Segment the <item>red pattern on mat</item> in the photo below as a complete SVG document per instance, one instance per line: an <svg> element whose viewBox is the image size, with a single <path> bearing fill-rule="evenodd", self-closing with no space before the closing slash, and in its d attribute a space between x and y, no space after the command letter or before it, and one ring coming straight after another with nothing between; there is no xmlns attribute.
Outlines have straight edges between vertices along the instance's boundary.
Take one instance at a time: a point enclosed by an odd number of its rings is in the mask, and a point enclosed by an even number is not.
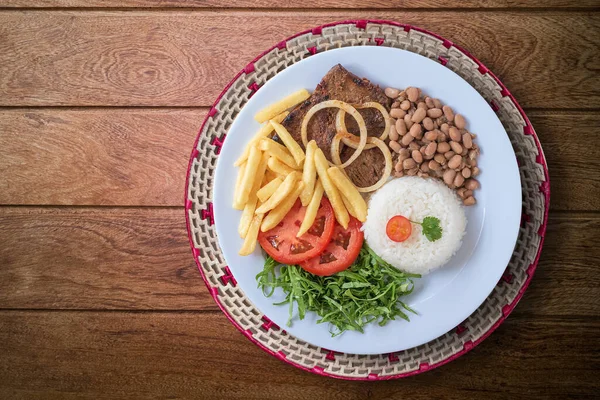
<svg viewBox="0 0 600 400"><path fill-rule="evenodd" d="M530 283L538 263L543 245L544 237L547 225L550 193L548 168L539 140L523 110L502 82L477 59L464 49L432 32L392 21L380 20L348 20L327 24L304 31L290 37L262 53L249 64L253 64L269 52L276 48L281 50L286 48L287 41L308 33L320 34L323 28L347 24L355 24L358 29L366 29L367 23L374 23L401 27L408 33L412 29L438 38L446 48L454 47L486 70L489 75L496 81L501 88L500 94L504 97L509 97L520 113L533 137L539 154L537 161L543 167L545 180L540 187L540 191L544 194L545 200L544 218L538 233L541 237L540 245L534 261L527 270L527 279L513 302L502 307L502 317L476 341L469 341L464 344L463 349L450 357L434 364L422 363L417 370L400 374L388 376L379 376L375 374L370 374L366 377L343 377L325 372L322 367L316 366L310 369L300 365L290 362L282 351L273 352L253 337L251 330L245 330L228 314L218 298L218 288L210 287L208 281L198 260L198 253L194 246L189 221L186 214L186 223L190 244L199 270L205 283L216 303L233 325L258 346L268 353L300 369L321 375L348 380L388 380L411 376L443 365L465 354L487 338L506 318L515 307ZM197 147L203 129L208 120L216 114L216 106L227 91L245 70L244 69L237 74L221 92L201 126L194 144L194 150L188 164L188 174L186 178L185 197L187 205L187 189L189 185L189 172L195 158L194 152ZM209 203L210 223L214 223L214 218L212 214L212 203ZM446 65L448 60L440 56L438 58L442 65Z"/></svg>

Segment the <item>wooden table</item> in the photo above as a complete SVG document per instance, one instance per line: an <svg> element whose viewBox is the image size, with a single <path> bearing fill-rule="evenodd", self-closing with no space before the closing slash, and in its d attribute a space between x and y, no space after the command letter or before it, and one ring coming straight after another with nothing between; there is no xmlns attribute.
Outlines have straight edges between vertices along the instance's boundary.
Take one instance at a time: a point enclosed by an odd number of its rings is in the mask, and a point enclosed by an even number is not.
<svg viewBox="0 0 600 400"><path fill-rule="evenodd" d="M242 399L483 398L559 398L592 397L600 394L600 250L600 12L598 0L435 0L411 1L305 0L300 7L285 0L208 0L204 1L98 0L3 0L0 19L0 398L238 398ZM183 198L187 160L200 124L221 88L255 55L291 34L326 22L363 18L390 19L416 25L439 33L471 51L504 81L528 113L544 147L550 168L552 199L544 252L531 286L510 318L480 346L458 360L427 373L399 381L377 382L349 382L310 375L267 355L241 335L220 312L206 290L192 258L185 230Z"/></svg>

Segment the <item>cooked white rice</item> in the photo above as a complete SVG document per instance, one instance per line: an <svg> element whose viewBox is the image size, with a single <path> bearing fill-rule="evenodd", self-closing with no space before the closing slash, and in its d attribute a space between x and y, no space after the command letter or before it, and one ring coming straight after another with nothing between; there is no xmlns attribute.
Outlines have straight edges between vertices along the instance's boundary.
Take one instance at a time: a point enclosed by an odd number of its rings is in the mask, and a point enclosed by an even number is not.
<svg viewBox="0 0 600 400"><path fill-rule="evenodd" d="M425 274L445 264L456 252L460 248L465 231L467 222L462 204L455 192L450 189L438 180L415 177L402 177L390 181L372 195L369 201L368 216L363 228L367 244L381 257L387 262L401 270L412 273ZM439 218L442 229L442 238L432 243L423 235L421 225L412 224L412 234L408 239L400 243L394 242L387 237L386 226L389 220L396 215L402 215L410 220L421 222L426 216L433 216Z"/></svg>

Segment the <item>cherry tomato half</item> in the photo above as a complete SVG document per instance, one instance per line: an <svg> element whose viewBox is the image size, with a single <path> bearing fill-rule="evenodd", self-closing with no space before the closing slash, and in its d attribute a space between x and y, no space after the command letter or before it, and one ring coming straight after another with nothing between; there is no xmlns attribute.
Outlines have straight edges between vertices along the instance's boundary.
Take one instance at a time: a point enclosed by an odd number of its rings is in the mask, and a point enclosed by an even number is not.
<svg viewBox="0 0 600 400"><path fill-rule="evenodd" d="M321 276L328 276L344 270L351 266L358 256L362 247L364 239L364 233L360 230L361 224L357 219L351 217L347 230L336 222L334 231L329 244L322 253L300 264L300 267L313 274Z"/></svg>
<svg viewBox="0 0 600 400"><path fill-rule="evenodd" d="M258 239L260 245L271 257L280 263L291 265L297 264L317 255L323 251L328 245L334 231L335 219L332 207L328 199L322 198L315 221L306 233L300 237L296 237L303 219L306 211L306 207L302 207L300 201L298 200L282 221L275 227L265 232L259 232Z"/></svg>
<svg viewBox="0 0 600 400"><path fill-rule="evenodd" d="M398 215L391 218L388 222L386 228L386 233L389 239L395 242L402 242L409 238L411 234L412 230L412 224L408 219L400 215Z"/></svg>

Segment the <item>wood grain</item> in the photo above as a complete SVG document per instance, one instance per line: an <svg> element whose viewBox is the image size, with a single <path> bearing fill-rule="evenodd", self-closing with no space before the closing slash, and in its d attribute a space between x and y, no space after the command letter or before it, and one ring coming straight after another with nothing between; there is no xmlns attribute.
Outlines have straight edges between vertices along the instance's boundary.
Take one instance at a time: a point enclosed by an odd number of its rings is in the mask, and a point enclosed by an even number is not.
<svg viewBox="0 0 600 400"><path fill-rule="evenodd" d="M196 134L206 113L206 109L76 109L72 110L50 109L24 109L20 110L0 110L0 204L65 205L181 206L183 202L184 185L188 159ZM600 210L600 147L589 145L599 140L600 115L596 113L558 112L536 112L528 113L540 139L549 163L552 195L551 206L553 210Z"/></svg>
<svg viewBox="0 0 600 400"><path fill-rule="evenodd" d="M0 208L0 308L87 309L169 309L190 310L215 309L215 303L208 294L195 265L187 239L183 209L37 208Z"/></svg>
<svg viewBox="0 0 600 400"><path fill-rule="evenodd" d="M600 361L596 352L600 334L600 320L539 318L533 320L510 318L489 338L467 355L443 367L409 379L383 382L357 382L329 379L300 371L264 353L231 326L223 315L210 313L129 313L63 312L49 313L6 311L0 313L0 345L4 359L0 366L0 394L3 398L42 397L111 399L116 398L299 399L317 398L346 400L372 398L449 399L502 399L509 398L552 399L591 395L597 390L597 369Z"/></svg>
<svg viewBox="0 0 600 400"><path fill-rule="evenodd" d="M286 0L267 1L263 0L162 0L158 1L148 0L94 0L90 1L84 0L4 0L2 7L48 8L53 7L76 8L211 8L263 8L267 9L278 8L300 8L311 9L326 8L361 9L365 8L376 9L380 8L389 9L404 8L408 9L415 8L419 9L436 8L541 8L573 8L598 7L598 3L593 0L576 1L572 0L463 0L422 0L418 1L410 0L371 0L367 2L359 0L313 0L303 1L300 6L297 2Z"/></svg>
<svg viewBox="0 0 600 400"><path fill-rule="evenodd" d="M0 284L0 308L55 309L218 310L205 287L193 261L186 234L183 209L41 208L22 207L16 208L2 207L0 211ZM600 279L595 271L600 263L600 252L595 248L600 239L600 215L562 213L551 216L544 250L538 269L531 285L515 312L519 315L574 316L600 316Z"/></svg>
<svg viewBox="0 0 600 400"><path fill-rule="evenodd" d="M101 205L141 205L146 206L183 205L185 177L189 158L197 132L206 114L206 110L171 110L167 109L147 110L126 109L122 110L46 110L27 109L21 110L0 111L0 204Z"/></svg>
<svg viewBox="0 0 600 400"><path fill-rule="evenodd" d="M600 25L600 14L595 12L450 12L446 11L425 13L361 11L251 12L238 11L164 12L113 12L53 11L20 13L4 10L0 15L0 106L86 105L141 106L209 106L231 78L258 54L290 35L317 25L338 20L368 18L397 20L432 30L468 49L500 77L524 107L560 108L600 108L600 77L596 67L600 54L600 35L595 35Z"/></svg>

